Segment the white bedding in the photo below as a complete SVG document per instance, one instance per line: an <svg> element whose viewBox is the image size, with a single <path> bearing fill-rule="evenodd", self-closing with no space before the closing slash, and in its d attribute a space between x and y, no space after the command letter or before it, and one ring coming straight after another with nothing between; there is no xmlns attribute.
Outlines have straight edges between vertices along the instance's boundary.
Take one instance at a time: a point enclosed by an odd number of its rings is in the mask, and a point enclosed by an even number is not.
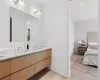
<svg viewBox="0 0 100 80"><path fill-rule="evenodd" d="M97 51L98 47L98 43L93 43L95 42L91 43L93 42L88 42L88 48L91 49L96 49Z"/></svg>
<svg viewBox="0 0 100 80"><path fill-rule="evenodd" d="M98 66L98 51L93 49L87 49L87 50L84 56L83 63L83 64L87 65Z"/></svg>

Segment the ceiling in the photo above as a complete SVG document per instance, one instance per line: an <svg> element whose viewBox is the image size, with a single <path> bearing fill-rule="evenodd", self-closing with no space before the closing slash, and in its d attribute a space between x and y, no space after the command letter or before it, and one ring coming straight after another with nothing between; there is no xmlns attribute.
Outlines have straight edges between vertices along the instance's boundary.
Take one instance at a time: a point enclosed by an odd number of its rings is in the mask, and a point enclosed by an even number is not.
<svg viewBox="0 0 100 80"><path fill-rule="evenodd" d="M47 0L37 0L42 4L43 4L49 1Z"/></svg>
<svg viewBox="0 0 100 80"><path fill-rule="evenodd" d="M71 0L70 5L71 15L72 19L74 22L78 21L82 21L86 20L95 19L98 17L98 0Z"/></svg>
<svg viewBox="0 0 100 80"><path fill-rule="evenodd" d="M98 16L98 0L71 0L69 5L70 5L69 11L70 9L71 13L71 17L74 22L88 20L92 19L96 19ZM50 0L37 0L42 4L44 4L48 2Z"/></svg>

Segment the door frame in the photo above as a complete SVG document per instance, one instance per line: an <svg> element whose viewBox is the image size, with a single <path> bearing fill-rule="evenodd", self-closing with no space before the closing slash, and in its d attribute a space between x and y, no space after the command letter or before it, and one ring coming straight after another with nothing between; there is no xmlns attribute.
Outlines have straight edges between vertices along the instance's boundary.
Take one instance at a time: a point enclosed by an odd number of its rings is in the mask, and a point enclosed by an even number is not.
<svg viewBox="0 0 100 80"><path fill-rule="evenodd" d="M98 32L98 53L100 53L100 0L98 0L98 18L97 19L98 19L98 31L97 32ZM100 80L100 54L98 55L98 74L97 74L97 80ZM68 58L69 58L69 63L70 63L68 67L70 67L70 69L69 69L69 78L71 78L71 66L70 65L71 64L71 59L70 56ZM70 8L70 2L71 0L68 0L68 20L69 20L69 15L70 15L69 8ZM68 29L70 26L69 26L69 22L68 22ZM68 35L71 35L68 33ZM67 54L70 55L70 53ZM71 37L69 36L69 37ZM68 40L70 40L68 39ZM69 49L68 49L69 50Z"/></svg>
<svg viewBox="0 0 100 80"><path fill-rule="evenodd" d="M98 0L98 53L100 53L100 0ZM99 80L100 78L100 54L98 54L98 69L97 80Z"/></svg>

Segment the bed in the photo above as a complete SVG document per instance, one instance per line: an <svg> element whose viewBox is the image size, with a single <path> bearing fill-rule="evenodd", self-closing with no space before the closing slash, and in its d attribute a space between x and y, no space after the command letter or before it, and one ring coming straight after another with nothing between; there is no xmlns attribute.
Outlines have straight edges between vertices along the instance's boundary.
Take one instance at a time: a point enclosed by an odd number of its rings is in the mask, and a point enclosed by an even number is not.
<svg viewBox="0 0 100 80"><path fill-rule="evenodd" d="M98 49L97 38L98 40L97 36L97 32L88 32L87 34L87 38L88 48L86 52L85 53L83 60L83 64L85 65L98 66Z"/></svg>
<svg viewBox="0 0 100 80"><path fill-rule="evenodd" d="M96 66L98 65L98 51L97 50L89 49L88 49L85 54L84 56L83 63L83 64L87 65Z"/></svg>

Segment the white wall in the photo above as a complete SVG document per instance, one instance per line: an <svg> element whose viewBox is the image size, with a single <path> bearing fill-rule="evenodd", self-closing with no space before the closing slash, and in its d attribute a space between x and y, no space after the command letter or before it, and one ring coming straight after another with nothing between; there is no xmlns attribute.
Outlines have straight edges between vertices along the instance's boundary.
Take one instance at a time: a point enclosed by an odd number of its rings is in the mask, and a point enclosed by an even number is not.
<svg viewBox="0 0 100 80"><path fill-rule="evenodd" d="M14 5L13 0L3 0L1 1L0 2L0 11L1 9L0 18L0 22L1 20L0 27L0 47L1 47L5 44L9 43L10 39L10 21L9 16L10 18L9 13L9 7L11 6L18 9L26 12L27 13L32 14L32 9L35 9L33 8L40 10L41 11L43 7L42 6L37 0L22 0L25 4L27 6L22 6L18 4L19 5ZM41 33L43 34L42 31Z"/></svg>
<svg viewBox="0 0 100 80"><path fill-rule="evenodd" d="M69 65L70 65L69 61L68 46L68 41L67 37L68 37L67 31L68 33L67 14L67 8L68 8L67 6L68 0L49 0L49 1L46 5L45 3L44 10L44 27L45 31L44 29L45 40L49 41L48 42L48 46L51 46L53 49L52 59L51 70L52 70L66 77L70 77L69 72L70 74L70 69ZM0 8L1 12L0 15L0 19L1 23L0 24L0 45L2 48L2 44L6 44L8 42L9 44L9 30L10 32L9 23L9 5L12 5L12 1L10 4L10 2L8 2L12 0L2 0L0 2ZM24 1L26 5L26 7L24 9L22 7L21 8L22 10L27 9L24 11L29 12L30 12L30 9L35 8L33 7L40 9L41 9L41 5L36 1L38 0L24 0ZM19 8L21 7L18 7L18 4L17 7L18 8Z"/></svg>
<svg viewBox="0 0 100 80"><path fill-rule="evenodd" d="M52 70L57 73L63 75L64 77L68 77L70 76L69 73L70 69L69 65L70 65L69 61L68 46L68 26L67 22L68 16L67 17L68 13L67 9L68 7L68 0L49 0L47 4L44 5L44 26L45 32L44 30L45 40L49 41L48 42L48 46L52 47L52 57L51 70Z"/></svg>
<svg viewBox="0 0 100 80"><path fill-rule="evenodd" d="M98 14L99 17L98 18L98 44L100 44L100 35L99 37L100 33L100 0L98 2L98 9L99 7L98 12L99 16ZM100 80L100 54L98 56L98 71L97 80ZM98 52L100 53L100 45L98 45Z"/></svg>
<svg viewBox="0 0 100 80"><path fill-rule="evenodd" d="M24 42L25 40L25 23L26 17L25 19L25 14L16 9L12 8L10 8L10 17L12 17L12 42Z"/></svg>
<svg viewBox="0 0 100 80"><path fill-rule="evenodd" d="M75 36L74 40L75 44L75 53L77 53L77 41L79 40L83 40L87 42L87 32L96 32L98 29L98 20L96 19L91 19L93 20L88 20L77 22L75 24L75 34L74 32Z"/></svg>
<svg viewBox="0 0 100 80"><path fill-rule="evenodd" d="M69 31L68 29L69 33L68 32L69 36L69 53L71 57L73 53L74 55L74 23L71 19L69 22Z"/></svg>
<svg viewBox="0 0 100 80"><path fill-rule="evenodd" d="M9 23L10 19L9 21L9 8L7 4L7 0L1 0L0 3L0 47L3 47L1 45L9 42L10 40L9 35L10 37L9 32L10 32Z"/></svg>
<svg viewBox="0 0 100 80"><path fill-rule="evenodd" d="M71 1L69 1L69 5L68 3L69 7L68 18L68 22L69 30L68 28L69 33L68 31L69 38L68 36L69 40L68 44L69 42L69 53L71 57L73 53L74 55L74 22L72 20L72 15L71 17L72 10L70 9L71 7Z"/></svg>
<svg viewBox="0 0 100 80"><path fill-rule="evenodd" d="M38 19L34 18L31 20L31 26L30 24L31 32L31 42L37 42L38 41L40 36L39 35L39 28L38 23ZM42 32L41 30L40 32Z"/></svg>
<svg viewBox="0 0 100 80"><path fill-rule="evenodd" d="M71 1L72 5L72 20L76 22L77 21L81 21L94 19L98 17L98 1L100 0L73 0ZM83 3L83 5L81 5L79 4Z"/></svg>

